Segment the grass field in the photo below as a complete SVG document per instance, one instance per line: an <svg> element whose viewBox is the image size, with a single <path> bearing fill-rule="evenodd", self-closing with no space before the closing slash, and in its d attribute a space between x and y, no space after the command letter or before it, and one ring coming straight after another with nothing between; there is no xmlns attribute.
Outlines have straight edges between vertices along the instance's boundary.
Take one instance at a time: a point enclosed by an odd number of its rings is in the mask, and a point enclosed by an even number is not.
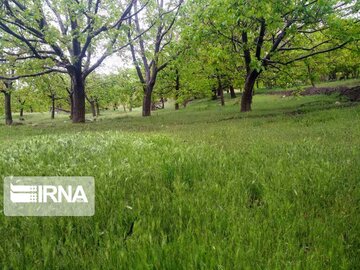
<svg viewBox="0 0 360 270"><path fill-rule="evenodd" d="M240 115L238 101L227 99L225 107L207 100L196 100L185 109L174 111L170 103L168 109L155 112L151 118L141 118L138 111L131 113L105 112L97 121L79 125L72 125L65 115L58 115L56 120L50 121L48 113L28 115L24 125L8 127L0 124L0 176L16 175L29 176L39 175L94 176L96 180L96 213L94 217L6 217L0 214L0 269L359 269L360 259L360 105L341 100L336 96L312 96L283 98L279 96L256 95L252 112ZM2 205L2 186L0 196Z"/></svg>

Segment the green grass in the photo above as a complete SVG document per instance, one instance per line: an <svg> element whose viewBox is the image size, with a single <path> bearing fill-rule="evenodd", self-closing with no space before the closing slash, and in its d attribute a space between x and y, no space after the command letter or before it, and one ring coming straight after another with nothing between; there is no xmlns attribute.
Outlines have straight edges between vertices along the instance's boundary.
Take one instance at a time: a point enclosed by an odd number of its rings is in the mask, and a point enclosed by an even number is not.
<svg viewBox="0 0 360 270"><path fill-rule="evenodd" d="M330 87L330 88L342 86L347 87L352 87L359 86L360 84L360 79L349 79L347 80L332 81L326 82L317 82L316 81L315 86L319 88ZM312 87L312 85L300 85L296 87L290 87L285 89L280 87L271 88L271 89L264 88L260 88L256 90L257 95L258 94L265 94L269 92L289 91L296 90L304 90L308 88Z"/></svg>
<svg viewBox="0 0 360 270"><path fill-rule="evenodd" d="M52 121L44 114L28 115L24 125L9 127L0 124L0 176L17 175L75 175L94 176L96 180L96 213L94 217L11 217L0 216L0 269L356 269L360 264L360 105L343 101L337 106L338 96L281 97L277 96L257 95L254 100L253 112L240 115L238 101L227 99L226 107L220 107L218 103L205 100L196 100L185 109L176 112L171 108L157 112L150 118L141 118L138 111L129 114L106 111L96 122L73 126L63 114ZM133 223L133 234L127 236Z"/></svg>

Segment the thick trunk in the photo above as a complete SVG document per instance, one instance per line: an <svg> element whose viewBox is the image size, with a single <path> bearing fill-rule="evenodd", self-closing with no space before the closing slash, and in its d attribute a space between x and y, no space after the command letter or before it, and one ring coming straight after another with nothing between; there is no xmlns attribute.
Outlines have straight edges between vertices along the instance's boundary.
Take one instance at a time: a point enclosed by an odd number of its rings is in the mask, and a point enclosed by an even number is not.
<svg viewBox="0 0 360 270"><path fill-rule="evenodd" d="M33 113L33 109L31 105L30 108L30 113Z"/></svg>
<svg viewBox="0 0 360 270"><path fill-rule="evenodd" d="M145 90L144 92L143 101L142 116L144 117L151 116L152 100L152 94L153 86L149 85L148 85Z"/></svg>
<svg viewBox="0 0 360 270"><path fill-rule="evenodd" d="M70 76L72 76L73 90L73 103L72 122L75 123L81 123L85 122L85 87L84 80L80 72L75 72Z"/></svg>
<svg viewBox="0 0 360 270"><path fill-rule="evenodd" d="M5 121L6 125L12 125L13 121L12 117L11 102L11 93L7 92L4 92L5 100Z"/></svg>
<svg viewBox="0 0 360 270"><path fill-rule="evenodd" d="M256 71L252 71L247 77L245 82L244 91L242 95L241 104L241 112L246 112L251 111L251 107L254 89L254 86L256 82L256 80L260 74Z"/></svg>
<svg viewBox="0 0 360 270"><path fill-rule="evenodd" d="M20 116L19 114L20 119L23 119L24 114L24 110L21 106L20 111Z"/></svg>
<svg viewBox="0 0 360 270"><path fill-rule="evenodd" d="M179 110L180 107L178 102L176 100L175 106L175 110Z"/></svg>
<svg viewBox="0 0 360 270"><path fill-rule="evenodd" d="M235 91L233 85L230 85L229 91L230 90L231 99L237 98L236 97Z"/></svg>

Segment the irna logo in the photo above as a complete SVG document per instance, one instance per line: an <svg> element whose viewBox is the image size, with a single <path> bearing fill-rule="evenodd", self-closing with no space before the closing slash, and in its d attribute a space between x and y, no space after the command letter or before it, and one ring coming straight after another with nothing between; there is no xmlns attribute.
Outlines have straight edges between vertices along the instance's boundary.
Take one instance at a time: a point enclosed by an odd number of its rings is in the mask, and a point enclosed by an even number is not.
<svg viewBox="0 0 360 270"><path fill-rule="evenodd" d="M95 209L95 185L94 178L90 177L6 177L4 180L4 213L8 216L90 216L94 215Z"/></svg>
<svg viewBox="0 0 360 270"><path fill-rule="evenodd" d="M71 203L88 203L87 197L83 187L79 185L74 188L73 186L69 185L65 187L60 185L59 186L47 185L16 185L10 184L10 200L14 203L48 203L46 202L60 203L64 202Z"/></svg>

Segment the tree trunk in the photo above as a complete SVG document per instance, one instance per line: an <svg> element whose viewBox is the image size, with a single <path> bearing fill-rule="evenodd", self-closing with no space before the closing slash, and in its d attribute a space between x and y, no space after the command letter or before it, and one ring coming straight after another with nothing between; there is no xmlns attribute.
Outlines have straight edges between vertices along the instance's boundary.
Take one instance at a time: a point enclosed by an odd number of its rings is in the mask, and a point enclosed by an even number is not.
<svg viewBox="0 0 360 270"><path fill-rule="evenodd" d="M26 101L22 101L19 97L18 100L18 101L20 105L20 107L19 120L23 121L24 119L24 106Z"/></svg>
<svg viewBox="0 0 360 270"><path fill-rule="evenodd" d="M332 70L329 74L329 79L330 81L337 80L337 74L336 70Z"/></svg>
<svg viewBox="0 0 360 270"><path fill-rule="evenodd" d="M222 94L221 92L223 92L223 89L220 87L218 87L217 90L217 96L221 98Z"/></svg>
<svg viewBox="0 0 360 270"><path fill-rule="evenodd" d="M237 98L236 97L235 91L233 85L230 85L229 91L230 90L231 99Z"/></svg>
<svg viewBox="0 0 360 270"><path fill-rule="evenodd" d="M216 87L213 87L212 91L213 95L212 96L212 100L217 100L218 96L217 97L217 92Z"/></svg>
<svg viewBox="0 0 360 270"><path fill-rule="evenodd" d="M55 95L52 95L51 98L52 102L51 115L51 119L54 119L55 117Z"/></svg>
<svg viewBox="0 0 360 270"><path fill-rule="evenodd" d="M225 106L224 93L223 88L220 89L220 94L221 106Z"/></svg>
<svg viewBox="0 0 360 270"><path fill-rule="evenodd" d="M92 116L95 117L96 117L96 113L95 102L94 100L89 100L91 106Z"/></svg>
<svg viewBox="0 0 360 270"><path fill-rule="evenodd" d="M100 108L98 99L95 99L96 110L97 116L100 116Z"/></svg>
<svg viewBox="0 0 360 270"><path fill-rule="evenodd" d="M70 93L69 96L70 113L70 119L74 118L73 117L73 105L74 107L73 103L74 105L73 98L73 93Z"/></svg>
<svg viewBox="0 0 360 270"><path fill-rule="evenodd" d="M156 106L155 102L152 102L151 105L151 111L155 111L156 110Z"/></svg>
<svg viewBox="0 0 360 270"><path fill-rule="evenodd" d="M153 87L154 86L148 85L145 90L144 92L143 101L142 116L144 117L151 116L152 100L151 95L152 97L152 93Z"/></svg>
<svg viewBox="0 0 360 270"><path fill-rule="evenodd" d="M220 96L221 105L223 106L225 105L224 96L224 91L222 85L221 78L218 74L217 78L218 80L218 87L217 91L219 98Z"/></svg>
<svg viewBox="0 0 360 270"><path fill-rule="evenodd" d="M130 96L129 108L129 112L132 112L133 108L133 95Z"/></svg>
<svg viewBox="0 0 360 270"><path fill-rule="evenodd" d="M179 110L180 107L178 101L179 97L180 83L180 77L178 69L176 69L176 78L175 93L176 91L175 96L175 110Z"/></svg>
<svg viewBox="0 0 360 270"><path fill-rule="evenodd" d="M4 91L5 101L5 121L6 125L12 125L13 121L12 117L11 102L11 93L9 92Z"/></svg>
<svg viewBox="0 0 360 270"><path fill-rule="evenodd" d="M251 107L254 89L254 87L256 80L260 74L260 73L256 71L252 71L247 77L245 82L244 91L242 95L241 104L241 112L246 112L251 111Z"/></svg>
<svg viewBox="0 0 360 270"><path fill-rule="evenodd" d="M81 123L85 122L85 87L84 80L82 76L81 72L76 72L76 71L70 76L72 76L73 90L73 107L72 122L75 123Z"/></svg>
<svg viewBox="0 0 360 270"><path fill-rule="evenodd" d="M33 108L34 107L30 106L30 113L33 113Z"/></svg>

